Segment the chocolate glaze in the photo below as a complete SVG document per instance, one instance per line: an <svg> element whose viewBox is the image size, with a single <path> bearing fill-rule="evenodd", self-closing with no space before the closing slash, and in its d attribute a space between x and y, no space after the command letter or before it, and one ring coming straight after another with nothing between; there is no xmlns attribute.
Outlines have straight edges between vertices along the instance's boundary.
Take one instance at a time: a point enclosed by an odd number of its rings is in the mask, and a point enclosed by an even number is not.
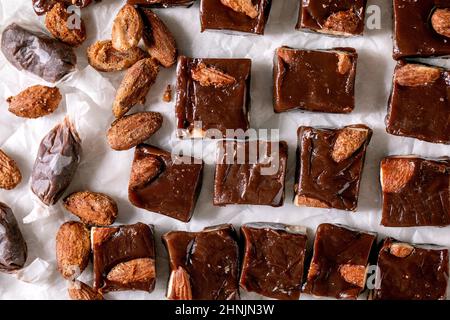
<svg viewBox="0 0 450 320"><path fill-rule="evenodd" d="M228 30L262 35L269 16L272 2L271 0L252 0L253 5L254 5L259 13L257 17L253 19L245 14L243 13L237 12L227 6L223 5L220 0L202 0L200 8L201 26L201 30L202 32L208 29L223 30Z"/></svg>
<svg viewBox="0 0 450 320"><path fill-rule="evenodd" d="M180 6L190 7L195 1L196 0L127 0L127 3L133 5L137 5L146 7L157 8L166 8Z"/></svg>
<svg viewBox="0 0 450 320"><path fill-rule="evenodd" d="M49 206L56 203L70 184L74 176L80 162L81 146L81 142L77 132L67 117L63 122L51 130L41 141L31 175L31 190L43 203Z"/></svg>
<svg viewBox="0 0 450 320"><path fill-rule="evenodd" d="M272 150L272 143L265 141L246 142L230 141L224 141L220 143L223 152L219 152L216 167L214 185L214 205L219 206L230 204L241 204L268 205L276 207L282 206L284 201L284 186L286 173L288 150L287 143L283 141L277 144L278 150ZM268 159L271 157L276 160L265 163L260 162L254 163L258 154L261 156L257 159ZM240 164L240 155L245 156L245 163ZM228 158L234 159L233 164L226 164ZM251 151L255 159L250 159L250 152L255 146L255 151ZM274 168L269 170L270 166L275 166Z"/></svg>
<svg viewBox="0 0 450 320"><path fill-rule="evenodd" d="M129 199L131 203L137 207L169 216L184 222L188 222L191 218L194 211L195 205L202 186L203 162L197 159L201 163L193 163L194 159L186 156L182 157L177 157L177 163L174 163L171 153L145 144L142 144L136 147L135 152L133 167L146 167L146 163L150 161L154 161L159 164L158 173L147 180L143 175L141 183L133 185L130 178L129 193ZM146 171L149 171L153 168L147 168Z"/></svg>
<svg viewBox="0 0 450 320"><path fill-rule="evenodd" d="M394 193L383 192L382 225L390 227L434 226L443 226L450 225L450 158L446 157L439 159L427 159L412 157L391 156L384 159L381 164L382 167L389 161L397 159L405 159L414 164L414 173L405 186L398 191Z"/></svg>
<svg viewBox="0 0 450 320"><path fill-rule="evenodd" d="M21 269L25 264L27 257L27 246L18 225L12 210L5 204L0 202L0 272L12 272Z"/></svg>
<svg viewBox="0 0 450 320"><path fill-rule="evenodd" d="M439 79L425 85L417 86L402 86L393 80L393 89L390 97L386 119L386 129L388 133L401 136L411 137L430 142L439 143L450 144L450 70L441 69L441 75ZM408 64L402 61L397 64L396 71Z"/></svg>
<svg viewBox="0 0 450 320"><path fill-rule="evenodd" d="M393 55L394 59L398 59L406 57L422 57L450 55L450 39L437 33L433 28L431 24L431 18L432 14L436 8L450 8L450 0L394 0L393 4L394 6L394 50Z"/></svg>
<svg viewBox="0 0 450 320"><path fill-rule="evenodd" d="M243 261L240 281L240 285L248 291L253 291L271 298L287 300L298 300L300 295L302 283L305 254L306 254L307 236L304 234L305 230L300 230L300 227L281 224L269 223L250 223L241 226L241 233L245 239L245 252Z"/></svg>
<svg viewBox="0 0 450 320"><path fill-rule="evenodd" d="M314 243L314 251L309 272L307 281L304 287L304 292L318 296L322 296L333 297L339 299L356 299L364 288L348 282L341 275L340 268L344 265L350 265L363 267L367 266L370 253L373 245L376 238L375 234L354 230L343 226L331 224L322 224L318 226Z"/></svg>
<svg viewBox="0 0 450 320"><path fill-rule="evenodd" d="M337 209L354 211L357 207L359 189L366 151L372 135L372 130L364 125L354 125L339 129L317 128L300 126L297 132L298 136L297 166L295 195L319 200L324 206ZM333 147L340 132L346 128L359 128L368 130L368 135L366 141L348 158L340 162L334 161L331 155Z"/></svg>
<svg viewBox="0 0 450 320"><path fill-rule="evenodd" d="M177 128L183 131L188 131L185 134L191 133L194 128L194 121L202 121L202 130L213 129L218 129L225 137L226 129L241 129L245 131L249 128L249 122L248 115L250 107L250 94L251 60L247 59L193 59L182 56L178 60L177 77L177 97L176 106ZM235 84L217 88L213 86L203 86L192 79L191 70L201 63L205 63L209 67L215 68L235 78L236 82Z"/></svg>
<svg viewBox="0 0 450 320"><path fill-rule="evenodd" d="M6 58L13 66L19 70L25 70L34 74L49 82L55 82L60 80L65 76L74 70L77 60L73 48L44 34L31 31L22 27L16 23L12 23L3 30L1 42L1 49Z"/></svg>
<svg viewBox="0 0 450 320"><path fill-rule="evenodd" d="M162 238L169 255L169 265L172 272L176 270L180 267L184 269L189 276L190 289L192 293L192 300L233 300L239 298L238 272L239 266L239 248L236 239L236 234L232 225L222 225L220 226L207 228L200 232L193 232L173 231L165 234Z"/></svg>
<svg viewBox="0 0 450 320"><path fill-rule="evenodd" d="M329 50L311 51L313 50L298 50L287 47L277 48L275 57L274 68L274 108L275 112L282 112L295 109L300 109L310 111L336 113L349 113L354 109L355 105L354 91L356 68L358 55L353 48L337 48ZM339 54L347 56L351 64L350 68L343 74L338 71Z"/></svg>
<svg viewBox="0 0 450 320"><path fill-rule="evenodd" d="M374 293L374 299L379 300L445 300L449 273L449 256L448 249L441 248L433 246L416 245L406 244L414 247L413 250L408 256L401 258L390 253L390 249L391 245L399 242L391 238L384 239L383 246L379 253L378 259L377 282L379 286Z"/></svg>
<svg viewBox="0 0 450 320"><path fill-rule="evenodd" d="M304 29L312 31L328 33L329 31L323 30L323 26L330 15L342 11L348 11L353 9L354 12L358 18L358 22L357 27L352 34L357 35L361 35L364 30L365 11L367 0L308 0L310 1L300 0L300 7L299 16L296 28L299 29Z"/></svg>
<svg viewBox="0 0 450 320"><path fill-rule="evenodd" d="M150 292L153 291L155 283L155 277L149 278L143 282L131 282L120 284L116 282L112 283L107 278L109 272L118 264L136 259L145 258L155 259L154 226L141 223L137 223L132 225L125 225L114 227L97 227L92 229L92 243L93 255L94 277L94 288L103 290L103 292L121 290L141 290Z"/></svg>

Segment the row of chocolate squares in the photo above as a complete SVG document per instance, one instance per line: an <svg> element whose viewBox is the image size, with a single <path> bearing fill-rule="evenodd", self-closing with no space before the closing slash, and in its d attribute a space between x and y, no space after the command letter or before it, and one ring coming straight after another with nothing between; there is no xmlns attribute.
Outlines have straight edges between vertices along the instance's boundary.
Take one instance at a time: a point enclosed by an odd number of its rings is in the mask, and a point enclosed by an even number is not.
<svg viewBox="0 0 450 320"><path fill-rule="evenodd" d="M178 136L182 138L202 138L220 135L227 136L227 130L249 130L251 59L191 59L183 56L179 58L177 73L177 91L176 112ZM335 113L349 113L355 108L355 76L358 55L353 48L338 48L327 50L303 50L281 47L276 50L274 66L274 111L278 113L298 109L305 111ZM388 113L386 119L386 131L391 134L415 138L429 142L450 144L450 124L449 111L450 73L447 69L411 62L399 61L395 70L393 81L393 88L388 105Z"/></svg>
<svg viewBox="0 0 450 320"><path fill-rule="evenodd" d="M431 0L410 1L406 0L392 0L394 16L394 48L393 55L395 59L414 57L445 56L450 54L450 5L449 1ZM298 0L300 6L297 25L297 29L335 36L354 36L363 34L367 0L344 1L340 0ZM201 0L200 8L201 30L227 30L258 34L263 34L268 19L271 6L271 0ZM147 6L167 7L181 5L188 6L193 4L196 0L128 0L128 4L135 4Z"/></svg>
<svg viewBox="0 0 450 320"><path fill-rule="evenodd" d="M306 228L278 223L250 223L242 226L241 231L244 253L240 252L239 240L232 225L222 225L206 228L200 232L171 231L163 235L162 239L168 252L170 275L168 283L167 298L175 300L222 300L239 299L239 286L250 292L254 292L270 298L292 300L299 299L301 292L315 296L342 299L357 299L366 287L372 290L369 298L381 300L401 299L430 300L446 299L449 271L449 253L447 248L428 245L418 245L400 242L391 238L385 238L377 251L376 234L353 229L340 225L324 223L318 226L315 237L312 258L307 245ZM156 279L154 231L153 225L139 224L91 228L94 276L94 289L84 285L78 288L85 290L93 290L101 294L121 290L141 290L150 292L154 290ZM69 291L72 298L81 297L73 286Z"/></svg>
<svg viewBox="0 0 450 320"><path fill-rule="evenodd" d="M372 130L364 125L351 125L341 128L331 128L299 127L295 180L295 205L301 207L333 208L343 210L356 211L361 178L364 165L366 151L372 135ZM450 158L446 157L431 159L420 158L415 156L389 156L382 161L380 170L383 198L382 225L390 227L435 226L443 226L450 225ZM221 206L234 204L245 205L266 205L276 207L282 206L284 202L288 149L286 142L225 140L218 143L218 149L214 183L214 205ZM186 156L177 158L169 152L148 145L143 144L136 146L129 186L129 199L131 203L140 208L166 215L187 223L193 214L202 183L203 164L201 160Z"/></svg>

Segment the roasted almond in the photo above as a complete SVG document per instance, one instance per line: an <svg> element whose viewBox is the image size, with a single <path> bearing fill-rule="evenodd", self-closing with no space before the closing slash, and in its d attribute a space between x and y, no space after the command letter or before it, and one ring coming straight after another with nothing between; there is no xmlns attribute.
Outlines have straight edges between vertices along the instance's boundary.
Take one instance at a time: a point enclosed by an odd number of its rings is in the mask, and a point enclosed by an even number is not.
<svg viewBox="0 0 450 320"><path fill-rule="evenodd" d="M403 189L413 176L415 172L415 163L409 159L401 158L387 158L382 161L381 166L381 170L380 174L381 184L383 192L388 193L395 193L400 191Z"/></svg>
<svg viewBox="0 0 450 320"><path fill-rule="evenodd" d="M136 9L132 5L126 4L119 12L116 17L113 23L112 34L112 44L115 49L119 51L127 51L132 48L137 47L140 40L142 38L143 24L140 16Z"/></svg>
<svg viewBox="0 0 450 320"><path fill-rule="evenodd" d="M137 189L143 187L150 182L160 174L164 168L164 162L155 155L147 155L146 157L133 162L132 170L131 171L129 185L130 189Z"/></svg>
<svg viewBox="0 0 450 320"><path fill-rule="evenodd" d="M337 53L338 57L338 72L343 75L347 73L352 69L353 65L353 64L349 55L350 54L342 53Z"/></svg>
<svg viewBox="0 0 450 320"><path fill-rule="evenodd" d="M120 263L113 267L106 277L111 286L117 285L121 287L139 287L146 286L147 291L151 291L154 286L154 282L150 281L155 279L156 275L155 263L154 259L148 258L140 258Z"/></svg>
<svg viewBox="0 0 450 320"><path fill-rule="evenodd" d="M439 34L444 36L450 38L450 9L448 8L439 8L434 11L434 12L431 18L431 22L434 30Z"/></svg>
<svg viewBox="0 0 450 320"><path fill-rule="evenodd" d="M213 67L207 67L205 63L200 63L191 70L192 79L200 83L201 86L213 86L219 88L235 84L237 79Z"/></svg>
<svg viewBox="0 0 450 320"><path fill-rule="evenodd" d="M22 176L20 170L17 165L16 162L1 150L0 151L0 188L8 190L14 189L22 180Z"/></svg>
<svg viewBox="0 0 450 320"><path fill-rule="evenodd" d="M308 197L301 195L296 195L294 200L294 204L299 207L307 207L326 208L330 208L330 206L324 202L320 201L320 200Z"/></svg>
<svg viewBox="0 0 450 320"><path fill-rule="evenodd" d="M35 85L28 88L21 92L17 95L6 99L9 104L9 111L17 116L27 118L38 118L53 113L58 107L61 101L62 97L58 88L39 85Z"/></svg>
<svg viewBox="0 0 450 320"><path fill-rule="evenodd" d="M169 281L168 288L167 298L171 300L192 300L192 292L189 275L180 265L177 269L172 271L170 277Z"/></svg>
<svg viewBox="0 0 450 320"><path fill-rule="evenodd" d="M353 9L346 11L342 11L336 12L330 15L326 20L323 26L323 30L329 33L337 35L351 35L355 33L360 23L360 19L356 14Z"/></svg>
<svg viewBox="0 0 450 320"><path fill-rule="evenodd" d="M255 19L258 15L259 14L257 9L255 5L253 5L252 0L220 0L221 3L236 12L242 13L253 19Z"/></svg>
<svg viewBox="0 0 450 320"><path fill-rule="evenodd" d="M64 207L70 212L76 216L79 217L82 222L88 225L106 226L114 223L118 214L118 208L116 202L110 197L104 194L88 191L82 191L73 193L64 199Z"/></svg>
<svg viewBox="0 0 450 320"><path fill-rule="evenodd" d="M141 49L139 47L135 47L123 52L114 49L112 45L112 41L108 40L98 41L89 47L87 51L88 60L90 65L98 71L107 72L119 71L124 70L130 67L140 60L146 57L146 53Z"/></svg>
<svg viewBox="0 0 450 320"><path fill-rule="evenodd" d="M164 67L168 68L172 66L177 62L178 52L174 36L163 22L151 9L141 8L140 10L144 26L143 37L146 48L149 55L160 63Z"/></svg>
<svg viewBox="0 0 450 320"><path fill-rule="evenodd" d="M369 133L369 129L355 126L356 127L348 127L344 128L339 132L333 147L332 154L333 161L340 162L347 159L357 151L366 141L368 137Z"/></svg>
<svg viewBox="0 0 450 320"><path fill-rule="evenodd" d="M141 112L122 117L113 123L107 134L108 141L112 149L117 150L127 150L132 148L143 142L152 136L157 131L160 129L163 122L163 118L161 114L156 112Z"/></svg>
<svg viewBox="0 0 450 320"><path fill-rule="evenodd" d="M69 297L73 300L104 300L103 296L102 294L81 281L76 280L72 282L71 283L68 289L68 291Z"/></svg>
<svg viewBox="0 0 450 320"><path fill-rule="evenodd" d="M139 61L130 68L127 71L117 91L113 106L113 112L116 118L120 118L126 114L133 106L139 103L144 104L145 102L145 98L150 88L154 83L158 74L159 68L151 58L146 58Z"/></svg>
<svg viewBox="0 0 450 320"><path fill-rule="evenodd" d="M344 264L346 265L341 265L339 269L340 274L346 282L352 284L361 288L365 287L366 278L366 274L367 270L366 266L349 264Z"/></svg>
<svg viewBox="0 0 450 320"><path fill-rule="evenodd" d="M394 243L390 245L389 252L393 255L400 258L404 258L408 256L414 251L414 247L406 243Z"/></svg>
<svg viewBox="0 0 450 320"><path fill-rule="evenodd" d="M53 36L59 40L71 46L75 47L81 45L85 41L86 37L86 31L84 22L81 17L74 12L69 12L67 7L61 2L55 4L51 10L47 14L45 20L46 27Z"/></svg>
<svg viewBox="0 0 450 320"><path fill-rule="evenodd" d="M417 86L424 86L434 82L435 81L440 78L441 72L439 68L433 67L429 67L424 65L416 64L407 64L395 70L395 80L399 85L412 87Z"/></svg>
<svg viewBox="0 0 450 320"><path fill-rule="evenodd" d="M83 223L72 221L71 222L67 222L62 225L59 230L56 237L56 254L58 270L64 278L73 280L81 274L86 267L89 261L90 251L90 236L89 231Z"/></svg>

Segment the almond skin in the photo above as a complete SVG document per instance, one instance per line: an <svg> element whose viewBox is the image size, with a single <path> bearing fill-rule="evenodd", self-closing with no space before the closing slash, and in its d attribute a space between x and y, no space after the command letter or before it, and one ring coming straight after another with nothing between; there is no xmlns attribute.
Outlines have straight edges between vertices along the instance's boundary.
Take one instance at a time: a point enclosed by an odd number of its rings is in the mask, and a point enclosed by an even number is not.
<svg viewBox="0 0 450 320"><path fill-rule="evenodd" d="M72 222L67 222L62 225L59 230L56 237L56 254L58 269L62 276L66 279L74 279L80 275L86 267L89 261L90 251L90 236L89 231L85 226L85 225L79 222L71 221Z"/></svg>
<svg viewBox="0 0 450 320"><path fill-rule="evenodd" d="M152 136L157 131L161 128L163 122L163 118L161 114L156 112L141 112L122 117L113 123L107 134L108 141L112 149L117 150L127 150L132 148L143 142Z"/></svg>
<svg viewBox="0 0 450 320"><path fill-rule="evenodd" d="M110 40L106 40L102 41L98 41L89 47L87 51L88 62L95 69L102 72L108 72L121 71L129 68L137 62L147 56L145 52L138 47L135 47L123 52L114 49Z"/></svg>
<svg viewBox="0 0 450 320"><path fill-rule="evenodd" d="M144 104L146 95L155 81L159 71L159 69L155 62L150 57L139 61L130 68L127 71L117 91L113 106L113 112L116 118L120 118L126 114L133 106L139 103Z"/></svg>
<svg viewBox="0 0 450 320"><path fill-rule="evenodd" d="M99 292L92 288L86 284L80 281L76 280L77 281L72 282L69 287L68 290L69 297L73 300L104 300L103 295Z"/></svg>
<svg viewBox="0 0 450 320"><path fill-rule="evenodd" d="M73 193L64 199L64 208L79 218L84 223L88 225L105 226L113 224L117 217L118 213L118 208L116 202L110 197L104 194L88 191L82 191Z"/></svg>
<svg viewBox="0 0 450 320"><path fill-rule="evenodd" d="M324 202L320 201L320 200L308 197L301 195L296 195L294 202L295 205L299 207L304 207L304 206L308 207L323 208L330 208L330 206Z"/></svg>
<svg viewBox="0 0 450 320"><path fill-rule="evenodd" d="M366 266L359 265L345 264L346 265L341 265L339 269L340 274L344 279L345 281L349 283L357 286L361 288L365 288L366 273L367 269Z"/></svg>
<svg viewBox="0 0 450 320"><path fill-rule="evenodd" d="M45 21L46 27L53 36L57 39L71 46L75 47L81 45L86 39L86 31L84 22L78 15L75 21L73 18L74 12L69 13L66 6L61 3L56 3L51 10L47 13ZM73 23L73 26L69 25Z"/></svg>
<svg viewBox="0 0 450 320"><path fill-rule="evenodd" d="M146 291L151 292L154 288L155 281L156 275L155 263L154 259L148 258L140 258L121 263L118 264L111 269L107 275L107 279L109 283L109 286L113 286L136 288L136 287L143 288L145 287Z"/></svg>
<svg viewBox="0 0 450 320"><path fill-rule="evenodd" d="M6 99L9 104L9 111L17 116L27 118L38 118L53 113L58 107L61 101L62 96L58 88L39 85L35 85L28 88L21 92L17 95Z"/></svg>
<svg viewBox="0 0 450 320"><path fill-rule="evenodd" d="M415 163L409 159L399 158L387 158L382 161L381 166L381 170L380 175L382 188L383 192L388 193L396 193L401 191L407 184L413 176L415 172Z"/></svg>
<svg viewBox="0 0 450 320"><path fill-rule="evenodd" d="M259 14L257 9L254 4L253 6L252 0L220 0L220 1L224 6L228 7L234 11L237 12L242 13L246 15L252 19L255 19L258 15Z"/></svg>
<svg viewBox="0 0 450 320"><path fill-rule="evenodd" d="M395 75L395 80L399 85L404 86L412 87L419 86L424 86L431 83L435 81L440 78L441 73L440 69L435 67L429 67L424 65L416 64L406 64L396 70Z"/></svg>
<svg viewBox="0 0 450 320"><path fill-rule="evenodd" d="M169 285L167 297L170 300L192 300L192 291L191 287L189 274L180 266L175 270L172 271L169 281Z"/></svg>
<svg viewBox="0 0 450 320"><path fill-rule="evenodd" d="M138 161L134 161L131 171L129 183L129 189L138 189L143 187L159 175L163 171L164 167L163 161L154 155L148 155L147 157L143 158Z"/></svg>
<svg viewBox="0 0 450 320"><path fill-rule="evenodd" d="M170 31L160 18L155 13L149 9L141 8L140 11L144 26L143 37L146 48L149 55L160 63L164 67L168 68L172 66L176 63L178 55L177 45L174 37Z"/></svg>
<svg viewBox="0 0 450 320"><path fill-rule="evenodd" d="M236 79L233 77L215 68L206 66L204 63L200 63L191 70L192 79L200 83L201 86L213 86L217 88L226 87L224 86L232 85L236 83Z"/></svg>
<svg viewBox="0 0 450 320"><path fill-rule="evenodd" d="M367 139L370 131L366 128L358 127L346 127L340 131L336 139L332 152L332 157L334 161L339 162L343 161L347 159L357 151L364 143Z"/></svg>
<svg viewBox="0 0 450 320"><path fill-rule="evenodd" d="M352 35L357 29L360 22L359 18L353 10L346 11L341 11L331 14L327 19L324 24L323 29L327 31L327 33L339 35Z"/></svg>
<svg viewBox="0 0 450 320"><path fill-rule="evenodd" d="M112 44L115 49L122 52L128 50L137 46L141 38L142 38L143 24L140 16L136 9L132 5L126 4L119 12L116 17L113 24L112 33Z"/></svg>
<svg viewBox="0 0 450 320"><path fill-rule="evenodd" d="M22 180L22 176L20 170L17 165L16 162L1 150L0 151L0 189L10 190L14 189Z"/></svg>
<svg viewBox="0 0 450 320"><path fill-rule="evenodd" d="M432 16L431 21L434 30L439 34L448 38L450 38L450 9L448 8L438 8L440 9L436 9Z"/></svg>
<svg viewBox="0 0 450 320"><path fill-rule="evenodd" d="M408 244L404 243L392 243L389 249L390 254L391 254L399 258L404 258L408 256L414 251L414 247Z"/></svg>

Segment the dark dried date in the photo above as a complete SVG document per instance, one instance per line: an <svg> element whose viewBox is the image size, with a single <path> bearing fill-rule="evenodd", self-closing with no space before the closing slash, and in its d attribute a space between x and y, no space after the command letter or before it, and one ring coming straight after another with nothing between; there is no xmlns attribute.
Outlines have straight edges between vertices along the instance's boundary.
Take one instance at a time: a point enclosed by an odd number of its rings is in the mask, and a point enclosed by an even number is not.
<svg viewBox="0 0 450 320"><path fill-rule="evenodd" d="M26 70L50 82L56 82L72 71L75 67L76 63L76 55L71 47L56 40L48 37L46 35L33 32L14 23L6 27L2 34L1 47L3 53L8 61L19 70Z"/></svg>
<svg viewBox="0 0 450 320"><path fill-rule="evenodd" d="M81 142L77 132L67 117L61 124L59 124L48 133L41 142L33 169L32 173L31 188L34 194L46 205L52 205L57 202L71 182L76 171L80 160L81 146Z"/></svg>
<svg viewBox="0 0 450 320"><path fill-rule="evenodd" d="M26 262L27 256L27 245L18 226L17 222L11 209L5 204L0 202L0 271L5 272L11 272L22 268Z"/></svg>

